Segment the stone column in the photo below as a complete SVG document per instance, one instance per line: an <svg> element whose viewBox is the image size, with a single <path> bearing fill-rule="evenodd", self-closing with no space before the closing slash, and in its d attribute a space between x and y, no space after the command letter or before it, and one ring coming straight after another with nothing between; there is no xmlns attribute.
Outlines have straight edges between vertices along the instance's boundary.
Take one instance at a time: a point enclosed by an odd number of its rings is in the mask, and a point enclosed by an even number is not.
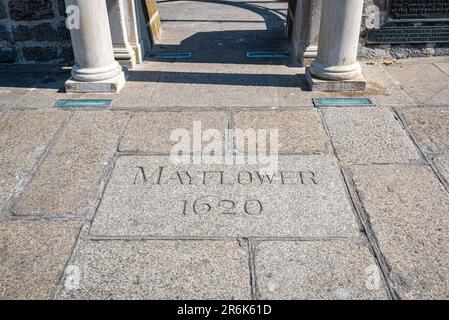
<svg viewBox="0 0 449 320"><path fill-rule="evenodd" d="M292 50L296 61L302 66L308 66L317 57L319 33L320 28L321 14L322 0L298 0L297 2L295 16L292 39Z"/></svg>
<svg viewBox="0 0 449 320"><path fill-rule="evenodd" d="M70 30L75 59L75 64L72 70L72 76L66 83L66 92L117 92L122 88L125 83L125 75L121 67L114 59L113 49L108 17L107 8L105 0L65 0L67 7L72 6L76 6L79 10L79 28L73 28Z"/></svg>
<svg viewBox="0 0 449 320"><path fill-rule="evenodd" d="M323 2L318 49L318 55L307 70L306 75L307 79L312 90L366 90L366 82L362 76L360 64L357 61L357 54L360 34L363 9L363 0L322 0Z"/></svg>
<svg viewBox="0 0 449 320"><path fill-rule="evenodd" d="M129 0L126 0L126 5L123 0L106 0L108 12L114 55L115 59L124 67L129 69L133 69L136 63L136 55L128 39L128 28L126 20L126 16L129 15L128 6Z"/></svg>

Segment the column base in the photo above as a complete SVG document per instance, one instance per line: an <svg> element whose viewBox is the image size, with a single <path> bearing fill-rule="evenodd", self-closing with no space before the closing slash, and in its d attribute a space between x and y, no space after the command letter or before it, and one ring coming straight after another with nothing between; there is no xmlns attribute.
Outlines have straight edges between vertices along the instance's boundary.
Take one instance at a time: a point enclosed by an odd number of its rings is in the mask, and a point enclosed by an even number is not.
<svg viewBox="0 0 449 320"><path fill-rule="evenodd" d="M304 51L302 60L303 66L307 67L310 66L313 61L317 58L318 54L318 47L315 45L309 45Z"/></svg>
<svg viewBox="0 0 449 320"><path fill-rule="evenodd" d="M318 79L313 76L308 67L306 70L306 79L308 84L311 91L366 91L367 83L362 74L353 79L349 80L326 80Z"/></svg>
<svg viewBox="0 0 449 320"><path fill-rule="evenodd" d="M124 68L128 69L129 70L133 70L135 67L137 63L136 58L134 55L133 57L127 58L121 58L115 57L116 61Z"/></svg>
<svg viewBox="0 0 449 320"><path fill-rule="evenodd" d="M136 55L134 51L130 46L128 51L128 48L114 48L114 57L117 62L123 67L129 70L135 69L134 68L136 64Z"/></svg>
<svg viewBox="0 0 449 320"><path fill-rule="evenodd" d="M76 80L72 77L65 82L66 93L118 93L122 89L126 82L126 77L125 72L121 72L120 74L110 79L99 81L88 82L84 82Z"/></svg>

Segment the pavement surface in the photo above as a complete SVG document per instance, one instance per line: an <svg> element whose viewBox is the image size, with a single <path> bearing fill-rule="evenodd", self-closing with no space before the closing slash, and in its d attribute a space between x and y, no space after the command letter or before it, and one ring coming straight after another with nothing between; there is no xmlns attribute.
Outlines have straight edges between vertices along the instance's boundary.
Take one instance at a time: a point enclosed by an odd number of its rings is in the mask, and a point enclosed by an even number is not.
<svg viewBox="0 0 449 320"><path fill-rule="evenodd" d="M428 299L449 299L449 59L427 58L384 63L363 62L363 73L368 82L367 92L307 92L303 68L295 66L289 57L276 59L246 58L247 51L284 51L289 48L285 29L286 2L272 1L231 1L160 1L163 35L146 62L130 72L127 84L120 94L65 94L62 89L71 70L55 66L0 66L0 299ZM175 130L182 129L195 139L194 122L223 138L222 150L229 154L251 153L230 135L230 129L278 129L278 172L266 173L256 164L227 165L222 163L181 165L173 162L170 154L176 144L170 137ZM367 97L375 100L375 107L314 107L312 97ZM57 99L105 98L114 100L108 109L55 109ZM192 52L191 59L161 59L159 53ZM192 146L192 157L202 150Z"/></svg>

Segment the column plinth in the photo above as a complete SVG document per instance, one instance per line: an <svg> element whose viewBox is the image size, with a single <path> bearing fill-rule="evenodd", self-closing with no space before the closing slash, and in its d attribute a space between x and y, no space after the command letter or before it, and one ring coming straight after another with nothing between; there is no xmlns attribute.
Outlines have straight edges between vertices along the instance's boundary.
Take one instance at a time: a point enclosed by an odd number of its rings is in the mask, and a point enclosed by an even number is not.
<svg viewBox="0 0 449 320"><path fill-rule="evenodd" d="M346 90L366 90L366 82L362 75L362 71L360 65L357 61L357 55L363 9L363 0L323 0L320 31L317 57L306 71L306 77L312 91L313 90L327 91Z"/></svg>

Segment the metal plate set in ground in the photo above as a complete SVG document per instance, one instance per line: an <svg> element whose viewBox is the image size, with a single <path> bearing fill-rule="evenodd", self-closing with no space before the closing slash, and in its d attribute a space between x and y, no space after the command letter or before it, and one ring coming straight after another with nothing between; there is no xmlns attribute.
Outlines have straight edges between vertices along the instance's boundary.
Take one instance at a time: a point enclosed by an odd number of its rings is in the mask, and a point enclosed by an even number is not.
<svg viewBox="0 0 449 320"><path fill-rule="evenodd" d="M108 99L61 99L56 102L55 106L58 108L64 109L73 108L106 108L110 106L111 106L112 100Z"/></svg>
<svg viewBox="0 0 449 320"><path fill-rule="evenodd" d="M322 107L374 107L375 103L369 98L313 98L312 100L315 107L319 108Z"/></svg>

